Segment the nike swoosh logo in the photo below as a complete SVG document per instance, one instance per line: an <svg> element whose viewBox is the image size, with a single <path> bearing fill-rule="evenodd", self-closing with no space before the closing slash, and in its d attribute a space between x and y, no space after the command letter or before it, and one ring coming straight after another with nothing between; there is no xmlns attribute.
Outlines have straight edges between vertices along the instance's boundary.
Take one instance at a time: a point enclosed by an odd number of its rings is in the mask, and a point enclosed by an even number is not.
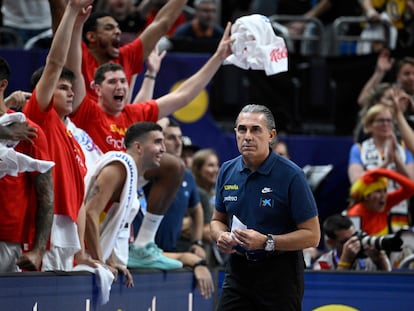
<svg viewBox="0 0 414 311"><path fill-rule="evenodd" d="M260 191L264 194L273 192L272 191L272 189L268 188L264 188Z"/></svg>

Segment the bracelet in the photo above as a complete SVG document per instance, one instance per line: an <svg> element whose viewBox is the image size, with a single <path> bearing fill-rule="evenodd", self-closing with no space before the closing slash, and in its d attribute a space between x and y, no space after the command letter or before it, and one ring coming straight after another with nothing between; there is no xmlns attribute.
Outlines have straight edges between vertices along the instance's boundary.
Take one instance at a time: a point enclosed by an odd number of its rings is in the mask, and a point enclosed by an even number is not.
<svg viewBox="0 0 414 311"><path fill-rule="evenodd" d="M201 247L204 247L204 244L202 240L196 240L192 242L193 245L197 245Z"/></svg>
<svg viewBox="0 0 414 311"><path fill-rule="evenodd" d="M207 264L206 260L202 259L198 261L193 265L192 269L193 268L194 269L198 266L207 266Z"/></svg>
<svg viewBox="0 0 414 311"><path fill-rule="evenodd" d="M153 79L151 80L156 80L156 76L154 75L148 74L146 74L145 73L144 78Z"/></svg>
<svg viewBox="0 0 414 311"><path fill-rule="evenodd" d="M338 267L344 268L348 268L352 265L348 262L340 261L338 263Z"/></svg>

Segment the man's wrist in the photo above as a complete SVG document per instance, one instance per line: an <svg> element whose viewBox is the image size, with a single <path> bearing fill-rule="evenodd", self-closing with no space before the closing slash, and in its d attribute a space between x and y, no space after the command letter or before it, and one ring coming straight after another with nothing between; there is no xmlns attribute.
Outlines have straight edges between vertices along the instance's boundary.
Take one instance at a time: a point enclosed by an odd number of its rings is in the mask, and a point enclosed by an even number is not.
<svg viewBox="0 0 414 311"><path fill-rule="evenodd" d="M195 245L197 245L201 247L204 247L204 244L202 240L200 239L192 241L192 246Z"/></svg>
<svg viewBox="0 0 414 311"><path fill-rule="evenodd" d="M192 267L194 269L199 266L203 266L207 267L207 263L205 259L201 259L195 263L194 264Z"/></svg>
<svg viewBox="0 0 414 311"><path fill-rule="evenodd" d="M156 75L154 75L146 73L144 76L144 78L147 78L152 80L156 80Z"/></svg>

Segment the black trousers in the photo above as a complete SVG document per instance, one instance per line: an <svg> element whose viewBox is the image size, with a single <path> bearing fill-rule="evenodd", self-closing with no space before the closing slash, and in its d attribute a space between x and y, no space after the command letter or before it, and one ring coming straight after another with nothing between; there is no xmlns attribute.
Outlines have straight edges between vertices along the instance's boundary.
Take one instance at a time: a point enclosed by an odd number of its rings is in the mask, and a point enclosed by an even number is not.
<svg viewBox="0 0 414 311"><path fill-rule="evenodd" d="M305 266L302 251L294 251L285 253L259 261L249 261L245 257L238 254L232 254L226 268L225 278L223 283L222 290L216 311L227 311L231 310L244 311L301 311L304 288L304 270Z"/></svg>

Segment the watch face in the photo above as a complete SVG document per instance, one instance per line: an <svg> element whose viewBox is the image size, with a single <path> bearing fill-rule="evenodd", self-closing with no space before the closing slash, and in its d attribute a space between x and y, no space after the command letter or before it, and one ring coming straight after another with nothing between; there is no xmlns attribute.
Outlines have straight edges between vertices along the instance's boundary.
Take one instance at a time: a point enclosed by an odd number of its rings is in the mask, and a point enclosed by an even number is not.
<svg viewBox="0 0 414 311"><path fill-rule="evenodd" d="M268 238L266 242L265 250L268 251L273 251L274 249L274 240L272 238Z"/></svg>

